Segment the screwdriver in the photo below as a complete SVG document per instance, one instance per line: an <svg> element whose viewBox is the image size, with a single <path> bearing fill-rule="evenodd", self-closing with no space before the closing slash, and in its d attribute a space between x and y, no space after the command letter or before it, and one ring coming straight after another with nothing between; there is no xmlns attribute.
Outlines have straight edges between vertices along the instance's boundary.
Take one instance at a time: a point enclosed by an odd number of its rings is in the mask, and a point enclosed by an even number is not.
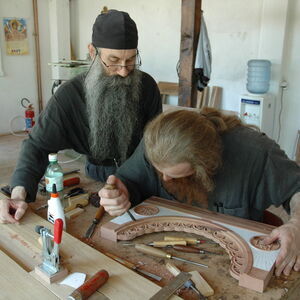
<svg viewBox="0 0 300 300"><path fill-rule="evenodd" d="M203 264L202 264L192 261L185 259L179 257L173 256L170 254L165 252L160 249L154 248L150 246L142 244L135 244L135 248L143 253L152 255L158 257L164 258L173 259L181 261L203 267L208 268L208 266Z"/></svg>
<svg viewBox="0 0 300 300"><path fill-rule="evenodd" d="M199 244L206 243L213 244L217 244L216 242L208 240L204 240L193 238L174 237L169 236L165 236L164 239L165 241L172 240L172 241L177 240L183 240L187 242L187 244Z"/></svg>
<svg viewBox="0 0 300 300"><path fill-rule="evenodd" d="M217 253L201 249L198 248L194 246L175 245L174 245L168 247L172 247L175 250L188 253L194 253L205 254L222 255L219 253Z"/></svg>
<svg viewBox="0 0 300 300"><path fill-rule="evenodd" d="M196 292L199 297L199 299L203 300L207 299L196 287L194 282L190 279L186 282L185 281L184 287L189 288L190 288L195 292ZM181 271L174 265L170 263L166 263L166 266L169 271L175 276L177 276Z"/></svg>

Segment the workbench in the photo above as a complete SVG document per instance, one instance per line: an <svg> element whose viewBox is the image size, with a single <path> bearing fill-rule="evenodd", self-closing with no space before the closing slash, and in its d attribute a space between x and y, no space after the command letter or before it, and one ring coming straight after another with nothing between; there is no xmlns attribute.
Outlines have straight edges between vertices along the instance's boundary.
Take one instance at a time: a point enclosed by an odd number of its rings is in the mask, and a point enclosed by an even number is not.
<svg viewBox="0 0 300 300"><path fill-rule="evenodd" d="M89 204L83 213L74 218L67 221L67 235L63 235L63 241L70 241L72 246L82 253L88 263L81 266L80 271L91 275L102 268L107 269L109 273L118 274L109 278L108 283L99 290L107 291L114 283L117 291L118 281L128 280L128 287L133 290L127 292L119 290L119 297L116 292L110 299L125 299L125 295L132 299L146 299L145 290L150 293L167 284L173 277L166 268L165 263L169 260L153 257L139 252L133 247L121 241L117 242L99 238L100 226L112 219L108 214L104 215L92 238L88 240L83 238L96 213L97 208ZM201 244L202 249L220 253L223 255L202 255L178 252L171 249L167 252L177 256L209 265L208 269L172 260L175 265L182 271L199 271L214 290L215 294L208 299L261 299L265 300L278 299L299 299L300 291L300 273L293 272L289 277L282 276L278 278L273 276L265 292L260 293L238 286L237 281L228 272L230 260L223 248L216 244ZM0 250L1 263L5 258L6 264L2 264L0 272L5 272L6 265L14 265L17 269L21 266L23 270L30 271L36 263L38 254L36 243L32 242L32 237L35 233L24 231L27 226L27 222L37 222L41 220L33 213L35 209L45 203L46 197L38 196L37 202L29 204L33 212L28 212L23 221L26 226L20 231L19 229L23 225L0 225ZM138 265L140 269L153 273L162 277L160 282L144 277L133 271L108 258L104 259L101 252L111 253ZM154 241L163 240L166 233L160 232L145 235L135 238L133 242L146 244ZM81 186L91 192L98 191L103 185L88 179L81 174ZM181 289L177 294L184 299L197 299L196 295L192 290ZM58 299L50 297L47 289L39 286L36 299L43 293L43 299ZM98 252L102 264L86 257L87 252L92 251L94 257ZM191 233L167 232L171 236L198 237ZM36 212L42 218L46 218L47 209ZM15 255L16 249L24 248L22 254ZM72 271L71 260L67 266ZM101 299L99 292L95 299ZM70 289L66 288L65 294L69 293ZM45 226L50 223L43 220ZM34 259L32 259L32 248L34 253ZM13 289L13 286L8 286L8 289ZM22 238L17 234L23 233ZM71 251L68 245L67 252ZM16 243L19 238L20 244ZM62 248L63 254L66 249Z"/></svg>

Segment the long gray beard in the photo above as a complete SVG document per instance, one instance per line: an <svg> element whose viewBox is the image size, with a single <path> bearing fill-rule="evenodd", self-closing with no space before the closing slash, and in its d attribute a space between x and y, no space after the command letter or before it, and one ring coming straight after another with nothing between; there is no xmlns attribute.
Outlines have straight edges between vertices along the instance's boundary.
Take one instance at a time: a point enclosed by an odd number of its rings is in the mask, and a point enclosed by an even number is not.
<svg viewBox="0 0 300 300"><path fill-rule="evenodd" d="M85 92L87 104L87 112L89 120L90 133L89 137L89 141L92 157L100 162L106 159L118 158L122 163L127 159L128 149L131 142L134 131L138 129L140 125L139 118L139 104L141 80L142 73L138 70L133 70L128 76L124 78L118 75L112 76L108 76L105 72L100 61L96 58L93 65L85 79Z"/></svg>

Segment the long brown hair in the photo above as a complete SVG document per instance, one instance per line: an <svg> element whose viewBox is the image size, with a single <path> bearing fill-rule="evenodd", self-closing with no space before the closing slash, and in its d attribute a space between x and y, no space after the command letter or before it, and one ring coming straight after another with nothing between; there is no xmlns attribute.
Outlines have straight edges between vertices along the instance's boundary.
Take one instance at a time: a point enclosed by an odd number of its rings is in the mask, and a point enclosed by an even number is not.
<svg viewBox="0 0 300 300"><path fill-rule="evenodd" d="M221 135L225 132L243 124L238 117L231 115L226 116L216 109L207 107L198 112L183 110L163 113L158 116L147 125L144 135L146 154L150 162L158 166L172 166L184 162L190 163L196 174L196 177L201 180L203 187L206 192L212 191L214 187L212 178L222 163L222 148Z"/></svg>

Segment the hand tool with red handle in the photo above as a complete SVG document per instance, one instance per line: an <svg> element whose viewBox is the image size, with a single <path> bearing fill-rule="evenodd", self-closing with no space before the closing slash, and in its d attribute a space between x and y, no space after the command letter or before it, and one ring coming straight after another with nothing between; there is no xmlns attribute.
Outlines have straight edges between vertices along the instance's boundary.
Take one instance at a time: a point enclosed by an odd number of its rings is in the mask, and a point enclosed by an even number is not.
<svg viewBox="0 0 300 300"><path fill-rule="evenodd" d="M61 243L63 228L63 220L59 218L54 221L54 234L53 236L50 230L42 226L36 226L35 231L40 234L42 238L43 249L42 258L43 256L43 261L39 268L43 270L47 275L52 276L60 270L59 259L59 244ZM54 243L52 247L52 239Z"/></svg>
<svg viewBox="0 0 300 300"><path fill-rule="evenodd" d="M97 291L100 287L106 283L109 277L109 275L107 271L103 269L99 271L95 274L88 280L82 285L71 293L68 297L67 299L70 300L84 300L91 296L93 293Z"/></svg>

